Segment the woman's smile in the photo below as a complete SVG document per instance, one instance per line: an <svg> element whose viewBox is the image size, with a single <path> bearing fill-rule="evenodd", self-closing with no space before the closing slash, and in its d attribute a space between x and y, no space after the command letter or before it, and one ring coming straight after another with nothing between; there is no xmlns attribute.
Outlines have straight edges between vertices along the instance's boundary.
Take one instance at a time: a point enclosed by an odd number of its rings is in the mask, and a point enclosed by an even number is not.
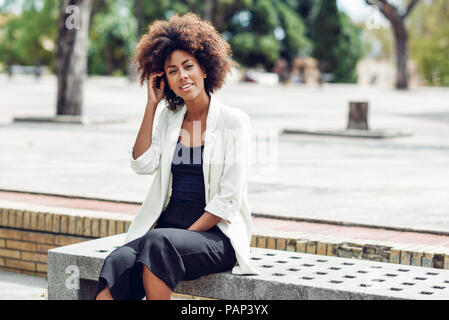
<svg viewBox="0 0 449 320"><path fill-rule="evenodd" d="M184 92L188 91L192 88L194 84L192 83L187 84L183 85L180 89L184 91Z"/></svg>

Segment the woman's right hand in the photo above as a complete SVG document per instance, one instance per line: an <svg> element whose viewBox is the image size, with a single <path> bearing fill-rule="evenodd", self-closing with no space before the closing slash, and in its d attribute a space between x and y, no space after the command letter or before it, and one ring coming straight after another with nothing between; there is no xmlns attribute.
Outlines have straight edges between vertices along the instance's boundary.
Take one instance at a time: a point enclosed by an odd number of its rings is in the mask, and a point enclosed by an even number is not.
<svg viewBox="0 0 449 320"><path fill-rule="evenodd" d="M147 92L148 98L147 105L151 105L154 109L155 110L162 99L164 94L165 82L164 78L161 79L160 86L158 89L156 86L156 82L158 77L162 77L164 74L164 72L154 72L156 73L151 73L148 78L147 85Z"/></svg>

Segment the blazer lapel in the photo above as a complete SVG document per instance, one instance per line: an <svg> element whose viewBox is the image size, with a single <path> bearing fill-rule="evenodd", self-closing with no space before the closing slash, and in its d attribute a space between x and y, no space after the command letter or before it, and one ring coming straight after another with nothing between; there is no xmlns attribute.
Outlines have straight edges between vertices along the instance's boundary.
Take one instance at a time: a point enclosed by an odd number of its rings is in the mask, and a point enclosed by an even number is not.
<svg viewBox="0 0 449 320"><path fill-rule="evenodd" d="M203 171L205 190L205 197L207 203L209 200L210 170L212 153L217 137L217 129L219 109L219 101L212 94L208 114L206 120L205 140L205 144L203 152Z"/></svg>
<svg viewBox="0 0 449 320"><path fill-rule="evenodd" d="M187 107L184 105L180 107L180 109L175 113L177 113L174 118L172 122L169 125L167 129L168 141L169 142L167 147L169 148L173 148L173 153L177 142L179 138L179 136L184 118L187 111Z"/></svg>
<svg viewBox="0 0 449 320"><path fill-rule="evenodd" d="M166 137L167 137L165 147L164 145L165 160L160 164L164 166L161 168L162 172L162 186L163 190L168 190L168 185L170 180L171 168L173 157L177 142L178 141L182 125L187 109L184 104L175 114L173 119L167 128Z"/></svg>

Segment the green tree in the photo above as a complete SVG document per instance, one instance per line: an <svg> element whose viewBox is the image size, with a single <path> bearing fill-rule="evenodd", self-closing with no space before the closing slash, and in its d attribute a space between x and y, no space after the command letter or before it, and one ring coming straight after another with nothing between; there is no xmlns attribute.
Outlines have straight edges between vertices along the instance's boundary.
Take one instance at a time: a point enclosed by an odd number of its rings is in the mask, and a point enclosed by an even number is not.
<svg viewBox="0 0 449 320"><path fill-rule="evenodd" d="M234 52L234 55L238 62L246 66L251 67L261 65L268 69L272 68L276 60L280 59L280 42L275 37L274 30L280 23L276 9L272 0L256 0L253 4L243 11L238 12L233 18L236 28L234 33L231 37L230 42Z"/></svg>
<svg viewBox="0 0 449 320"><path fill-rule="evenodd" d="M136 19L133 18L132 8L129 1L120 0L112 2L103 10L97 13L92 20L89 35L88 68L90 74L115 75L125 75L128 71L128 65L133 52L136 41L137 26Z"/></svg>
<svg viewBox="0 0 449 320"><path fill-rule="evenodd" d="M0 26L0 63L2 68L5 69L8 65L17 64L25 64L20 58L18 52L17 42L15 40L18 36L20 32L20 20L12 15L10 14L2 15L2 23Z"/></svg>
<svg viewBox="0 0 449 320"><path fill-rule="evenodd" d="M297 57L299 53L308 53L311 44L306 35L306 27L301 18L287 5L283 3L278 3L277 7L281 24L280 27L283 31L285 33L285 37L281 41L281 50L280 55L284 58L289 62L293 61L293 59Z"/></svg>
<svg viewBox="0 0 449 320"><path fill-rule="evenodd" d="M135 42L147 30L147 26L157 19L166 19L175 13L182 14L192 11L210 21L231 45L235 58L241 65L252 67L260 65L269 70L273 67L274 63L281 58L290 61L300 54L306 54L310 51L311 45L306 36L307 29L300 15L308 16L311 9L311 0L170 0L149 1L137 0L93 0L90 15L88 62L88 74L125 74L128 63L133 55ZM23 64L34 64L37 56L41 64L54 66L57 37L59 9L52 0L28 0L23 0L22 15L10 16L4 26L0 26L0 60ZM17 6L17 2L5 0L2 8ZM33 18L46 23L42 28ZM42 1L46 4L42 8L38 8Z"/></svg>
<svg viewBox="0 0 449 320"><path fill-rule="evenodd" d="M311 55L318 59L321 72L334 74L333 82L354 82L357 80L355 71L358 60L361 58L363 50L360 38L360 34L361 30L354 25L344 13L339 12L336 4L336 0L322 0L318 10L313 18L311 34L314 47Z"/></svg>
<svg viewBox="0 0 449 320"><path fill-rule="evenodd" d="M254 0L243 6L242 9L234 14L231 20L226 33L229 41L233 49L234 55L237 61L244 66L252 67L260 65L269 70L273 68L275 62L281 58L285 58L289 63L307 48L308 42L305 34L306 29L301 19L292 8L282 1L272 0Z"/></svg>
<svg viewBox="0 0 449 320"><path fill-rule="evenodd" d="M331 73L333 69L338 63L339 53L338 55L339 37L342 29L337 6L335 0L321 1L321 4L319 10L313 18L311 34L314 45L312 55L319 60L320 68L322 72Z"/></svg>
<svg viewBox="0 0 449 320"><path fill-rule="evenodd" d="M57 115L76 116L82 115L83 97L83 84L84 80L87 75L87 52L90 21L91 15L95 0L62 0L60 7L60 12L58 22L58 31L56 61L56 72L58 83L56 113Z"/></svg>
<svg viewBox="0 0 449 320"><path fill-rule="evenodd" d="M417 7L410 17L409 23L410 27L410 46L411 56L416 63L419 71L428 85L449 86L449 21L448 17L449 7L449 2L445 0L424 1L421 6Z"/></svg>
<svg viewBox="0 0 449 320"><path fill-rule="evenodd" d="M163 0L155 2L151 1L132 0L132 10L138 22L138 37L145 32L148 25L157 19L166 19L175 13L182 14L189 12L194 12L206 20L210 21L230 44L235 58L241 65L252 67L260 65L270 70L276 61L282 57L290 61L306 48L308 44L305 34L306 29L297 13L284 0Z"/></svg>
<svg viewBox="0 0 449 320"><path fill-rule="evenodd" d="M204 1L192 0L183 1L179 0L162 0L154 1L134 0L130 0L130 8L137 20L137 37L139 37L147 31L148 25L157 20L164 20L177 13L182 14L188 13L190 11L197 13L201 4Z"/></svg>
<svg viewBox="0 0 449 320"><path fill-rule="evenodd" d="M361 35L362 29L355 26L345 13L339 12L342 27L341 34L339 38L339 46L340 50L337 51L339 64L334 67L332 72L334 73L336 81L344 83L356 83L357 81L356 69L358 61L363 55L363 47L361 39Z"/></svg>
<svg viewBox="0 0 449 320"><path fill-rule="evenodd" d="M306 28L306 34L307 38L311 39L311 34L313 19L320 5L320 1L314 0L282 0L287 5L293 10L297 13L303 22Z"/></svg>
<svg viewBox="0 0 449 320"><path fill-rule="evenodd" d="M380 11L389 21L392 27L395 40L396 54L396 89L407 89L409 77L407 68L408 60L408 34L405 22L408 16L419 2L421 0L402 0L398 1L386 0L364 0L367 4L376 6Z"/></svg>
<svg viewBox="0 0 449 320"><path fill-rule="evenodd" d="M6 23L0 27L0 60L6 65L10 64L33 65L46 65L54 69L54 56L56 48L57 24L59 13L59 7L51 0L37 1L39 0L23 0L21 8L22 14L16 15L9 13L6 16ZM13 3L7 0L2 8L2 12L7 12Z"/></svg>

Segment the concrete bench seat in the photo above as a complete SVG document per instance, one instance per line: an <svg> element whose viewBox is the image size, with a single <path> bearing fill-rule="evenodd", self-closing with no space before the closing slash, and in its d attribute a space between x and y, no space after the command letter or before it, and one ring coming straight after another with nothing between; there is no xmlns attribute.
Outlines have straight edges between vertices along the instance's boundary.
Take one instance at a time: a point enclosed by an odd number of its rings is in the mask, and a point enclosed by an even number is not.
<svg viewBox="0 0 449 320"><path fill-rule="evenodd" d="M449 299L449 270L420 267L343 258L259 248L251 248L251 258L255 266L261 271L261 275L234 275L230 272L208 275L192 281L181 281L175 289L175 293L219 299L234 300L246 299L251 300L267 299L274 300L357 299ZM125 233L48 250L48 300L87 300L93 298L99 274L105 257L122 243Z"/></svg>

